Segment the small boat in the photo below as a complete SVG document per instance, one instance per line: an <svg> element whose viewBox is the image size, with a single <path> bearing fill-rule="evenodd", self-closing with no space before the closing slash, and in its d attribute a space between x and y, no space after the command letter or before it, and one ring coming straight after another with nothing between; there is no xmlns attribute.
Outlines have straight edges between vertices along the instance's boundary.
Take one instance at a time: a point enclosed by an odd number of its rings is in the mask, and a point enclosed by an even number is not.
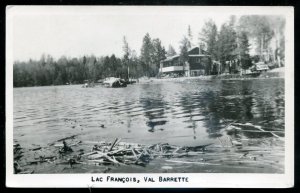
<svg viewBox="0 0 300 193"><path fill-rule="evenodd" d="M127 87L127 85L126 81L120 78L110 77L108 78L103 81L103 85L106 87L116 88L123 87Z"/></svg>
<svg viewBox="0 0 300 193"><path fill-rule="evenodd" d="M86 80L85 79L83 86L82 84L82 88L90 88L95 87L95 86L94 82L93 82Z"/></svg>

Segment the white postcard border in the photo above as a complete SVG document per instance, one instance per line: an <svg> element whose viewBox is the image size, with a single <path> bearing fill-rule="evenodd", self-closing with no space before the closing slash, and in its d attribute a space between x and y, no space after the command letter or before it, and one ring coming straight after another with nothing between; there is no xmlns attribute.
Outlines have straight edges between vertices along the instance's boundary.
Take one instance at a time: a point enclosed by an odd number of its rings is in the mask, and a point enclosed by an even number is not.
<svg viewBox="0 0 300 193"><path fill-rule="evenodd" d="M6 28L6 121L6 187L85 187L89 188L94 187L163 187L176 187L180 188L187 187L202 187L206 188L213 187L219 188L224 187L232 187L236 188L240 187L247 188L279 188L292 187L294 184L294 11L293 7L219 7L206 6L202 7L195 6L191 7L187 6L178 6L174 7L170 6L153 7L149 6L138 6L122 7L122 9L129 9L142 12L143 9L153 9L161 11L167 11L179 9L197 9L200 11L212 12L217 14L223 11L238 15L241 14L261 14L286 15L286 40L285 44L286 48L285 53L286 58L285 77L285 168L285 174L245 174L241 173L237 174L233 173L173 173L151 174L134 174L130 173L118 174L17 174L13 174L13 94L13 51L12 44L13 38L12 34L13 30L12 19L14 14L18 14L22 11L29 13L36 11L41 13L48 10L52 11L56 9L60 12L69 11L88 10L86 9L96 10L100 8L117 12L120 7L116 6L91 7L83 6L8 6L6 10L7 11ZM135 178L139 179L141 183L131 182L106 182L107 176ZM159 182L159 176L168 177L187 177L189 182L175 182L171 183L163 182ZM143 177L153 177L157 182L143 182ZM103 182L92 182L92 178L95 179L103 177Z"/></svg>

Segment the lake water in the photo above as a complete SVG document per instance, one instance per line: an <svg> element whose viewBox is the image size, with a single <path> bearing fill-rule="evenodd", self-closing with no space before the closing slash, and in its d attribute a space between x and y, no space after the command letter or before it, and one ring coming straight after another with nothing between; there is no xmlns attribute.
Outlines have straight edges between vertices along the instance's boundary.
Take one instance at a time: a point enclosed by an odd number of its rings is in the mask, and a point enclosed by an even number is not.
<svg viewBox="0 0 300 193"><path fill-rule="evenodd" d="M284 90L284 79L272 79L232 80L205 80L193 79L175 82L167 81L130 85L125 88L106 88L99 86L92 88L83 88L79 85L20 88L14 88L14 140L26 148L36 144L44 146L60 138L78 134L78 138L83 141L91 141L112 140L117 137L126 142L134 142L146 144L167 143L174 145L198 145L216 141L217 137L222 135L221 131L230 123L245 123L260 126L263 130L270 131L280 137L284 137L284 115L285 111ZM243 135L249 139L264 139L275 138L269 133L260 133L244 132Z"/></svg>

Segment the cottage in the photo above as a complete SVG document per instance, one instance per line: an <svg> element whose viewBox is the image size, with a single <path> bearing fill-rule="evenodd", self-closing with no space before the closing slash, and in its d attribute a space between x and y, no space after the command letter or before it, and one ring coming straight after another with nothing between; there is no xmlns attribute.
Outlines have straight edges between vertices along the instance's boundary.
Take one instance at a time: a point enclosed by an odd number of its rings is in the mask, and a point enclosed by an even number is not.
<svg viewBox="0 0 300 193"><path fill-rule="evenodd" d="M195 76L206 75L210 74L212 65L211 66L212 62L211 57L207 52L202 49L198 47L194 47L188 51L188 59L189 60L184 63L180 60L180 55L176 55L168 58L160 62L160 72L163 74L172 74L178 76Z"/></svg>

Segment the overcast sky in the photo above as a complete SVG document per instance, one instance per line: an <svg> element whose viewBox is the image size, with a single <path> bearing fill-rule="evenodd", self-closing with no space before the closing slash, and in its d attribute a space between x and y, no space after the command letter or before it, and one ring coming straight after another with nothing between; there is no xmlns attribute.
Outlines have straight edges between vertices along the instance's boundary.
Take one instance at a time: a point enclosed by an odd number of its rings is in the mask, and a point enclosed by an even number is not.
<svg viewBox="0 0 300 193"><path fill-rule="evenodd" d="M39 59L42 54L50 54L56 59L64 55L68 57L77 57L94 54L96 57L101 56L114 54L117 56L122 56L122 39L125 35L130 47L135 50L139 55L143 37L148 32L152 38L159 38L167 50L169 43L178 51L180 41L187 32L188 25L190 25L193 33L195 43L198 43L198 35L205 21L210 18L214 20L219 28L221 24L227 21L233 12L231 10L205 8L201 7L112 7L105 6L101 7L47 7L13 7L7 11L11 11L12 19L7 21L12 23L12 40L13 56L14 60L18 60ZM242 14L243 10L234 12Z"/></svg>

